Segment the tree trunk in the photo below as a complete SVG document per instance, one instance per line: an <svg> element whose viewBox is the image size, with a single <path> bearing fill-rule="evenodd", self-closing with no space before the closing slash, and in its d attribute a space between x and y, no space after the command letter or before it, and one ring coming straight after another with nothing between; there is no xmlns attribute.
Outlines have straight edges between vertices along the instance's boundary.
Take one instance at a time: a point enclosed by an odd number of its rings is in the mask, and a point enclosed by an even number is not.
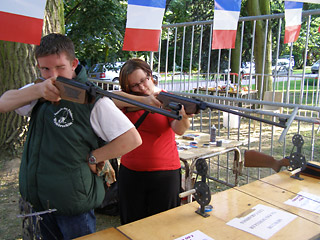
<svg viewBox="0 0 320 240"><path fill-rule="evenodd" d="M255 43L254 47L255 65L255 71L258 76L256 76L256 88L259 92L259 97L263 98L262 97L264 92L272 89L272 76L264 76L263 81L263 87L261 92L262 80L262 76L261 78L264 63L263 61L264 51L266 51L265 58L265 63L264 74L271 74L272 55L271 42L271 31L270 24L268 25L267 36L266 50L265 49L265 40L266 34L265 30L266 26L266 22L261 20L256 22ZM253 16L264 15L270 14L270 0L248 0L248 11L249 15Z"/></svg>
<svg viewBox="0 0 320 240"><path fill-rule="evenodd" d="M0 94L11 89L16 89L34 81L39 74L36 68L36 61L34 55L34 51L35 45L12 42L4 41L0 41ZM13 151L23 144L27 130L28 119L26 117L22 117L13 112L2 114L0 112L0 151L7 150ZM45 16L44 15L43 35L46 35L51 32L57 32L64 33L64 27L63 2L60 0L47 0Z"/></svg>

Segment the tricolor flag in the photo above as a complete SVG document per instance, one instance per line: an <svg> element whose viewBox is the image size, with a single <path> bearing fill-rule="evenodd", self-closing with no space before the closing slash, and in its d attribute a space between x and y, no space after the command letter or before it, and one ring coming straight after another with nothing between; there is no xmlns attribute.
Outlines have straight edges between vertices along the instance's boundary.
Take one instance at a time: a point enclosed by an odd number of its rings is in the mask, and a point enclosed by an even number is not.
<svg viewBox="0 0 320 240"><path fill-rule="evenodd" d="M235 43L237 31L238 22L240 13L241 4L241 0L215 0L213 28L212 45L212 49L220 49L235 48Z"/></svg>
<svg viewBox="0 0 320 240"><path fill-rule="evenodd" d="M298 39L301 27L302 10L303 4L304 3L299 2L285 1L285 32L284 43L290 43L294 42Z"/></svg>
<svg viewBox="0 0 320 240"><path fill-rule="evenodd" d="M308 3L312 3L319 4L320 2L319 0L288 0L288 1L303 2Z"/></svg>
<svg viewBox="0 0 320 240"><path fill-rule="evenodd" d="M26 43L31 44L40 44L41 37L42 33L43 20L45 11L46 0L34 0L30 1L26 0L7 0L1 1L0 8L0 40Z"/></svg>
<svg viewBox="0 0 320 240"><path fill-rule="evenodd" d="M164 0L128 0L127 16L127 20L125 34L124 39L123 50L128 51L158 51L159 46L159 42L161 31L162 22L164 14L166 1Z"/></svg>

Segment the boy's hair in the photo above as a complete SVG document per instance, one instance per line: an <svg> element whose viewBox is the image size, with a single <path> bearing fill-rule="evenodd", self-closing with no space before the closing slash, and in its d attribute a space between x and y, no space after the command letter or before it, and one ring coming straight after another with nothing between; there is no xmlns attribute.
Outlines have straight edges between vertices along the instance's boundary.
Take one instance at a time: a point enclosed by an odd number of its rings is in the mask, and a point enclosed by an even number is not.
<svg viewBox="0 0 320 240"><path fill-rule="evenodd" d="M40 45L36 46L35 51L35 55L36 59L50 55L56 54L59 55L63 52L65 53L70 61L74 60L76 58L75 53L74 45L72 41L66 36L58 33L51 33L51 34L44 36L41 40Z"/></svg>
<svg viewBox="0 0 320 240"><path fill-rule="evenodd" d="M139 69L143 70L147 75L147 76L151 77L153 82L155 83L155 82L152 77L152 71L148 63L142 60L137 58L133 58L126 61L126 62L122 67L119 76L119 81L122 91L129 93L131 93L131 91L129 87L128 79L128 75L129 75L136 70Z"/></svg>

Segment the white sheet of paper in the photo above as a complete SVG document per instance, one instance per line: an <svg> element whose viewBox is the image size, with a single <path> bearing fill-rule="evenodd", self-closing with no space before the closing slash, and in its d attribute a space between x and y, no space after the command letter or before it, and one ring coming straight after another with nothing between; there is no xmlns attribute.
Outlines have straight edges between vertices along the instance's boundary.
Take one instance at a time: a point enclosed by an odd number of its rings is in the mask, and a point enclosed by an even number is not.
<svg viewBox="0 0 320 240"><path fill-rule="evenodd" d="M292 199L290 199L284 202L286 204L304 209L310 211L320 214L320 196L301 191Z"/></svg>
<svg viewBox="0 0 320 240"><path fill-rule="evenodd" d="M174 239L177 240L214 240L214 239L208 236L202 232L198 230L197 230L193 232L192 232L181 237Z"/></svg>
<svg viewBox="0 0 320 240"><path fill-rule="evenodd" d="M264 239L268 239L269 238L282 228L288 224L297 217L296 215L277 209L260 204L259 204L252 208L253 211L243 217L233 219L226 224L231 226L250 233Z"/></svg>

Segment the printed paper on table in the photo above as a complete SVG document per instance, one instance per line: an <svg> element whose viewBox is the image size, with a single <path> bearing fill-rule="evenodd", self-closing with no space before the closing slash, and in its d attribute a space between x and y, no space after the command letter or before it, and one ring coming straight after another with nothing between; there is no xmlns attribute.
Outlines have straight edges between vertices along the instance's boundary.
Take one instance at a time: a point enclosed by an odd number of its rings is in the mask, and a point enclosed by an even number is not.
<svg viewBox="0 0 320 240"><path fill-rule="evenodd" d="M310 211L320 214L320 196L317 196L313 194L301 191L292 199L287 200L285 203L286 204L304 209Z"/></svg>
<svg viewBox="0 0 320 240"><path fill-rule="evenodd" d="M227 225L231 226L250 233L264 239L268 239L277 232L296 218L297 216L293 214L277 209L260 204L259 204L250 210L254 210L252 211L244 217L235 218L228 222Z"/></svg>

